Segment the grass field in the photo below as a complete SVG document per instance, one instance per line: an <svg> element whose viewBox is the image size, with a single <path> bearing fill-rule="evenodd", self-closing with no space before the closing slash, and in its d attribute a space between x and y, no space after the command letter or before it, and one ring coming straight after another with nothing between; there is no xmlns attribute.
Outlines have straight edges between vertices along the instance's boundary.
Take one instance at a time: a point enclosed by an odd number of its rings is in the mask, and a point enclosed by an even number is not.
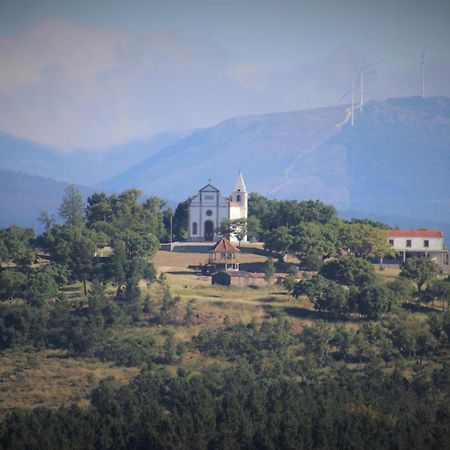
<svg viewBox="0 0 450 450"><path fill-rule="evenodd" d="M70 358L57 351L44 350L37 352L6 352L2 354L0 370L0 418L15 407L30 409L40 406L44 406L55 409L64 404L74 403L84 407L88 404L91 390L102 379L112 375L119 383L128 383L138 372L139 368L131 368L115 367L111 364L84 358Z"/></svg>
<svg viewBox="0 0 450 450"><path fill-rule="evenodd" d="M222 327L225 317L232 323L255 321L259 322L271 316L276 309L283 310L289 319L293 332L298 332L305 326L325 317L322 313L315 311L307 298L294 299L280 286L225 287L211 284L211 276L203 276L188 267L205 263L208 255L204 253L183 253L159 251L153 260L158 273L164 273L172 295L180 297L176 315L176 324L162 326L144 322L140 325L126 326L114 330L117 336L141 336L149 334L155 337L158 346L162 346L167 335L172 333L175 343L188 342L203 329ZM138 373L139 367L127 368L119 367L93 359L67 357L62 352L44 350L31 352L19 351L2 353L0 363L0 417L15 407L29 409L39 406L57 408L61 405L73 403L83 406L88 405L90 393L102 378L112 376L122 383L126 383ZM176 365L165 367L174 374L180 365L193 373L211 364L225 364L188 348ZM261 270L266 257L258 253L241 252L240 261L243 266ZM162 296L162 286L157 283L149 284L141 283L142 296L150 298L157 306ZM64 289L66 297L74 301L84 296L81 282ZM193 307L193 317L191 326L182 325L188 302ZM388 268L382 270L376 269L381 274L388 278L398 276L398 269ZM347 327L355 328L359 326L358 318L344 322ZM111 285L106 292L113 294L114 289Z"/></svg>

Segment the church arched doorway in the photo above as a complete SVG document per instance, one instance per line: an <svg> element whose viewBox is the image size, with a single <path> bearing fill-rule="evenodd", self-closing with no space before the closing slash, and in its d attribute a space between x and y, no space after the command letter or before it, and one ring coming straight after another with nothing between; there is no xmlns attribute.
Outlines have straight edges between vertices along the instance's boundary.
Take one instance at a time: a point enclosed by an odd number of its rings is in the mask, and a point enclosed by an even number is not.
<svg viewBox="0 0 450 450"><path fill-rule="evenodd" d="M210 220L206 221L205 220L204 229L204 235L205 241L213 241L214 239L214 225L212 221Z"/></svg>

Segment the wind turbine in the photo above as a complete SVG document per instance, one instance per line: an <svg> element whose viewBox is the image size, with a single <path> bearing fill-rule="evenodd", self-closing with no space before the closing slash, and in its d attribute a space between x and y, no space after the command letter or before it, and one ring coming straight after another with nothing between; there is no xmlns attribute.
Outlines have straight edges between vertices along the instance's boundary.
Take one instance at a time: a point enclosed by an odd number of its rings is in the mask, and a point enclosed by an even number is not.
<svg viewBox="0 0 450 450"><path fill-rule="evenodd" d="M359 108L361 112L363 111L364 101L364 79L365 75L376 73L376 71L366 72L366 69L375 65L379 63L378 62L366 65L359 64L359 68L357 68L353 66L355 70L359 72L359 76L357 82L358 83L359 81L359 87L360 101Z"/></svg>
<svg viewBox="0 0 450 450"><path fill-rule="evenodd" d="M354 99L355 89L353 88L347 92L340 98L338 102L342 101L347 95L351 93L351 127L355 126L354 125Z"/></svg>
<svg viewBox="0 0 450 450"><path fill-rule="evenodd" d="M425 53L426 49L424 46L421 62L421 85L422 83L421 90L422 96L424 99L425 95Z"/></svg>

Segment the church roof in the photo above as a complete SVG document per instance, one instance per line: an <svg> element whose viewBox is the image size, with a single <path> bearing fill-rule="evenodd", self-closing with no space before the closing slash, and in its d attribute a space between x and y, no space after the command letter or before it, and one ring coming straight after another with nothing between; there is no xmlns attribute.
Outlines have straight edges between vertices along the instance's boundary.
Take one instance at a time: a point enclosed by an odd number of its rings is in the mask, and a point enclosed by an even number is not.
<svg viewBox="0 0 450 450"><path fill-rule="evenodd" d="M241 171L239 171L239 173L235 183L234 191L246 192L246 188Z"/></svg>
<svg viewBox="0 0 450 450"><path fill-rule="evenodd" d="M236 247L228 240L224 238L222 238L213 246L209 249L209 252L216 252L218 253L220 252L237 253L241 251Z"/></svg>
<svg viewBox="0 0 450 450"><path fill-rule="evenodd" d="M220 192L219 189L218 189L211 184L209 182L207 185L202 188L201 188L199 192Z"/></svg>

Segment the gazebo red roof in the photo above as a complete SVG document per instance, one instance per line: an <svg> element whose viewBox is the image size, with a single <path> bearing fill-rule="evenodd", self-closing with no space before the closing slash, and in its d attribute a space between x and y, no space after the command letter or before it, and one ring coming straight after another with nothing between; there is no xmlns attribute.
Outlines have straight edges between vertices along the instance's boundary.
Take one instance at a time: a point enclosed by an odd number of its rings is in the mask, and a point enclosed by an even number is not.
<svg viewBox="0 0 450 450"><path fill-rule="evenodd" d="M213 246L209 249L210 254L211 253L215 252L219 253L223 252L232 253L237 253L241 251L228 240L224 238L222 238Z"/></svg>

